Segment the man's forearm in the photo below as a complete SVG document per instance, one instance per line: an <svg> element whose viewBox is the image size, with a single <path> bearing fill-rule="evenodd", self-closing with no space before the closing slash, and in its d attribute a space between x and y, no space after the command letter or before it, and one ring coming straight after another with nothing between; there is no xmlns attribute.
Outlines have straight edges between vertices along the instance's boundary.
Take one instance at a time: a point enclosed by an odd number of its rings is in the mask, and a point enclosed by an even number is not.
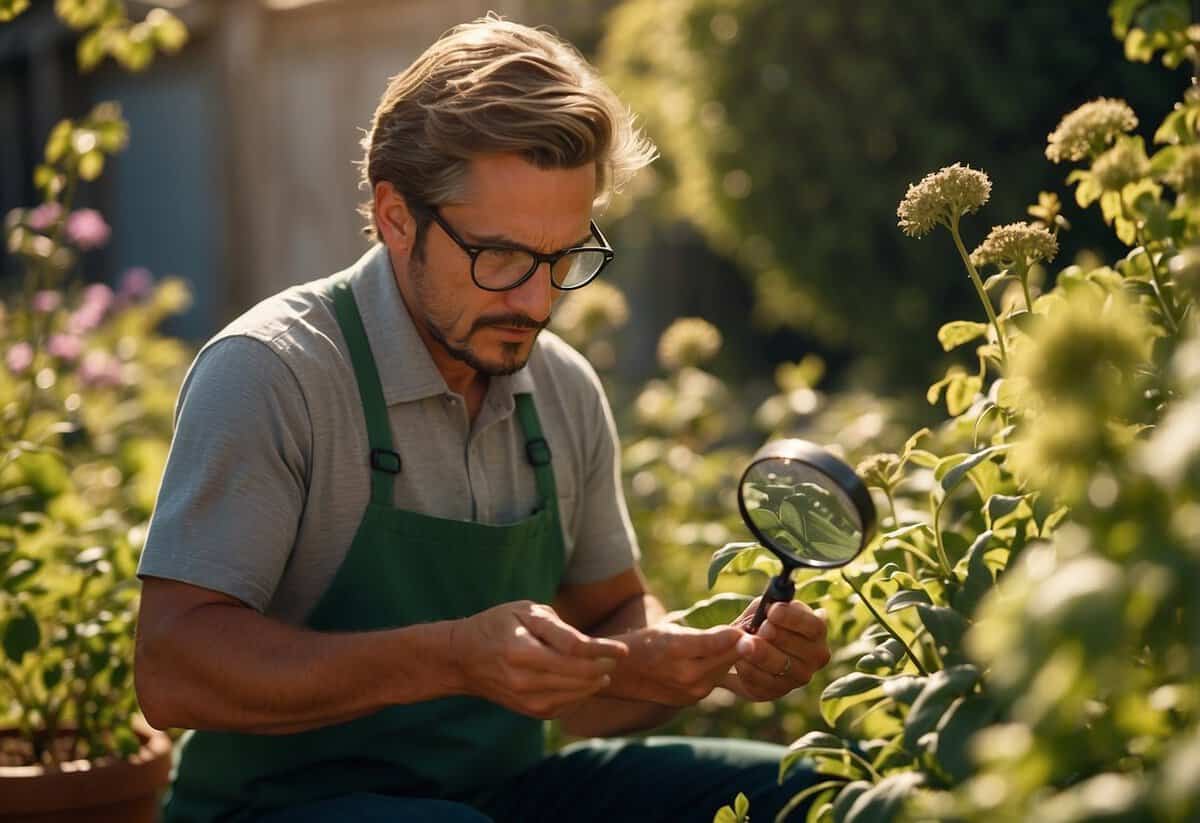
<svg viewBox="0 0 1200 823"><path fill-rule="evenodd" d="M446 652L452 630L450 623L433 623L366 633L321 633L288 625L238 605L208 604L185 613L156 637L139 637L137 679L143 710L152 725L271 734L291 733L349 720L397 703L419 702L456 693L452 664Z"/></svg>
<svg viewBox="0 0 1200 823"><path fill-rule="evenodd" d="M596 696L582 702L561 718L561 727L569 734L582 737L600 737L646 730L666 723L678 713L679 708L648 701ZM638 598L628 601L608 617L587 632L592 635L612 637L650 625L662 619L666 612L659 600L651 594L645 594Z"/></svg>

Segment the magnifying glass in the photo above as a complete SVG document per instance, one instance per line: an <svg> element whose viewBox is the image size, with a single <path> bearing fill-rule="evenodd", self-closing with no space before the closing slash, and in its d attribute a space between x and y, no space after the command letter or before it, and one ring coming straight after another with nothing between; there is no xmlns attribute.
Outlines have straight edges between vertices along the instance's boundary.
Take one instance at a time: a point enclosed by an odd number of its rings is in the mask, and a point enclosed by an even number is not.
<svg viewBox="0 0 1200 823"><path fill-rule="evenodd" d="M871 540L876 526L876 510L866 486L851 467L817 444L797 439L770 440L757 452L743 474L738 488L738 504L743 520L761 545L778 557L784 568L770 580L748 631L754 634L764 621L771 604L792 601L796 589L791 574L798 568L836 568L851 562Z"/></svg>

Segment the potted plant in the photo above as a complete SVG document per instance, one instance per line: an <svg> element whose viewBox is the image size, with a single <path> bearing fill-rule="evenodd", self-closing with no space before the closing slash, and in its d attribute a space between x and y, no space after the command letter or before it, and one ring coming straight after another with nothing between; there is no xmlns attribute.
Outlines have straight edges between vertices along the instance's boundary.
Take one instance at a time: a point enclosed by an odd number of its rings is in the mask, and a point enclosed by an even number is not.
<svg viewBox="0 0 1200 823"><path fill-rule="evenodd" d="M169 445L174 399L191 355L186 346L157 332L162 321L188 307L188 287L173 277L157 283L143 268L126 271L116 291L103 283L84 284L90 253L104 245L111 231L99 211L74 206L81 187L99 176L108 158L125 147L128 129L116 104L101 103L82 119L61 121L52 131L34 181L43 198L40 206L10 211L5 220L6 248L25 272L18 290L0 306L0 819L154 821L160 793L169 780L171 740L140 719L131 675L138 590L136 564ZM59 17L82 33L78 57L85 70L109 53L131 70L143 67L156 50L178 49L186 35L179 21L162 12L131 23L121 2L84 5L58 4ZM24 4L0 2L0 23L20 13Z"/></svg>

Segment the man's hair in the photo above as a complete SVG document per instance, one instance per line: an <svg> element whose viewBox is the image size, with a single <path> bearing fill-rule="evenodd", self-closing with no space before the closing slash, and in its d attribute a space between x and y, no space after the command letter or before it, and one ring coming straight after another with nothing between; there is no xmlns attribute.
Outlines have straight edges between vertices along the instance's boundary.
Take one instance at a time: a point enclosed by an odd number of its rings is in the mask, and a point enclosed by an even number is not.
<svg viewBox="0 0 1200 823"><path fill-rule="evenodd" d="M391 182L420 215L422 207L440 205L460 196L470 159L479 154L515 153L539 168L576 168L592 161L597 170L597 205L602 205L626 180L656 157L655 147L634 124L633 116L574 47L547 32L489 16L452 28L429 47L409 68L391 79L361 145L365 149L360 186L372 193L378 181ZM378 239L373 199L368 199L359 209L368 222L363 233Z"/></svg>

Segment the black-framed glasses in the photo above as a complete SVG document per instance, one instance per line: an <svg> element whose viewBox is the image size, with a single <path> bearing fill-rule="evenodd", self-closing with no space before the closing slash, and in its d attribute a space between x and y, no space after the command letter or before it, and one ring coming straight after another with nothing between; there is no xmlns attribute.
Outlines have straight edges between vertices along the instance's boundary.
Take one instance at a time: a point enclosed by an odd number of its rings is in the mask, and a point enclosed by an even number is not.
<svg viewBox="0 0 1200 823"><path fill-rule="evenodd" d="M504 245L471 245L465 242L441 215L437 207L426 207L427 211L453 242L470 257L472 279L479 288L490 291L504 291L518 287L532 276L542 263L549 263L552 286L561 290L577 289L589 284L616 255L594 220L589 222L591 234L601 245L586 245L568 248L552 254L543 254L523 247Z"/></svg>

